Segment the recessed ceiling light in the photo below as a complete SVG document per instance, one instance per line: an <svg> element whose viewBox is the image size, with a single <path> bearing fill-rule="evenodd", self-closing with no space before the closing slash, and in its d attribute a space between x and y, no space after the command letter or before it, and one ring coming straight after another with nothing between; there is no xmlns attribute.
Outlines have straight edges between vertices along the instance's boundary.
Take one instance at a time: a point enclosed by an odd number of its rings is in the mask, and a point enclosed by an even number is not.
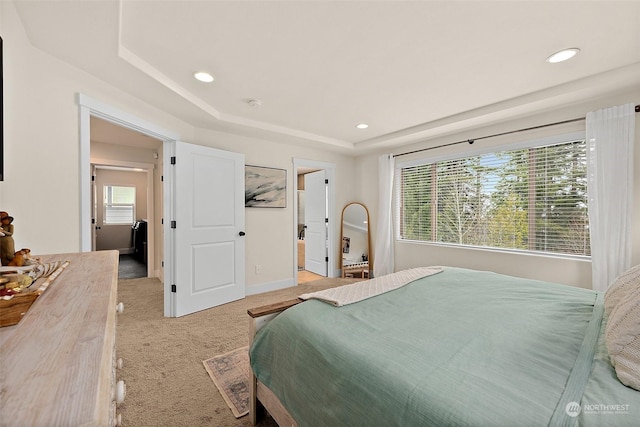
<svg viewBox="0 0 640 427"><path fill-rule="evenodd" d="M555 53L548 57L546 61L550 63L557 63L565 61L573 57L581 50L577 48L568 48L570 49L565 49Z"/></svg>
<svg viewBox="0 0 640 427"><path fill-rule="evenodd" d="M196 72L195 74L194 72L194 77L199 81L208 83L214 81L214 77L210 74L205 72Z"/></svg>
<svg viewBox="0 0 640 427"><path fill-rule="evenodd" d="M362 123L355 126L359 129L364 129L368 128L368 124Z"/></svg>

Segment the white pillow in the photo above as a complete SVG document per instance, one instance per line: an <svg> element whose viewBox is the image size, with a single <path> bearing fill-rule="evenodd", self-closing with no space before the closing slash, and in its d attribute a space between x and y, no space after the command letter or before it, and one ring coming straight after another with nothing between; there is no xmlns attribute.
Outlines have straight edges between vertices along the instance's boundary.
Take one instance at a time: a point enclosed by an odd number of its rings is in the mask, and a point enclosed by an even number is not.
<svg viewBox="0 0 640 427"><path fill-rule="evenodd" d="M640 264L633 267L616 278L616 279L607 290L605 294L605 299L604 303L606 312L610 314L615 306L620 302L626 299L627 294L638 288L640 285Z"/></svg>
<svg viewBox="0 0 640 427"><path fill-rule="evenodd" d="M605 339L610 358L619 380L625 385L640 391L640 276L636 276L636 280L631 281L622 287L614 294L617 302L610 310L605 330ZM625 292L620 292L624 288Z"/></svg>

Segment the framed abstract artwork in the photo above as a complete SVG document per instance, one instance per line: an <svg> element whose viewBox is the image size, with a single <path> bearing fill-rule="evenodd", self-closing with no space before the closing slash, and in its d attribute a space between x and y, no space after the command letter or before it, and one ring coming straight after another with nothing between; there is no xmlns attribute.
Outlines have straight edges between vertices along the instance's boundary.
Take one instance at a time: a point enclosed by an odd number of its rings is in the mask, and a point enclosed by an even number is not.
<svg viewBox="0 0 640 427"><path fill-rule="evenodd" d="M286 170L266 167L245 165L245 207L286 208Z"/></svg>

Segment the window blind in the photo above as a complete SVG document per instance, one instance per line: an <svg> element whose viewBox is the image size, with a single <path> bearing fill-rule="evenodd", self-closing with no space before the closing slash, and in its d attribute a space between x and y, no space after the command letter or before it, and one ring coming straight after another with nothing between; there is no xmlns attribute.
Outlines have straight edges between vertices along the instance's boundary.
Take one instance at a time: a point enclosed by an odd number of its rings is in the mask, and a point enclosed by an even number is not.
<svg viewBox="0 0 640 427"><path fill-rule="evenodd" d="M587 204L585 140L581 139L564 143L506 151L402 167L397 170L398 193L396 197L400 239L576 255L590 255Z"/></svg>
<svg viewBox="0 0 640 427"><path fill-rule="evenodd" d="M135 187L121 186L109 186L104 186L104 224L133 224L135 217Z"/></svg>

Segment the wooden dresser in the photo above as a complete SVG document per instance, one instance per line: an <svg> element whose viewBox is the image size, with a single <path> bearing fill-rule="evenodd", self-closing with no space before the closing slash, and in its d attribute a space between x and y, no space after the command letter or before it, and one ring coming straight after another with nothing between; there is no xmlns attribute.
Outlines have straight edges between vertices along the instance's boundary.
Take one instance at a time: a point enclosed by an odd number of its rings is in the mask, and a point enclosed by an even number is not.
<svg viewBox="0 0 640 427"><path fill-rule="evenodd" d="M68 260L70 264L35 302L17 325L0 328L0 426L119 426L116 401L124 400L124 382L116 382L116 362L115 347L117 310L123 311L117 300L118 251L101 251L97 252L51 255L43 256L43 261Z"/></svg>

